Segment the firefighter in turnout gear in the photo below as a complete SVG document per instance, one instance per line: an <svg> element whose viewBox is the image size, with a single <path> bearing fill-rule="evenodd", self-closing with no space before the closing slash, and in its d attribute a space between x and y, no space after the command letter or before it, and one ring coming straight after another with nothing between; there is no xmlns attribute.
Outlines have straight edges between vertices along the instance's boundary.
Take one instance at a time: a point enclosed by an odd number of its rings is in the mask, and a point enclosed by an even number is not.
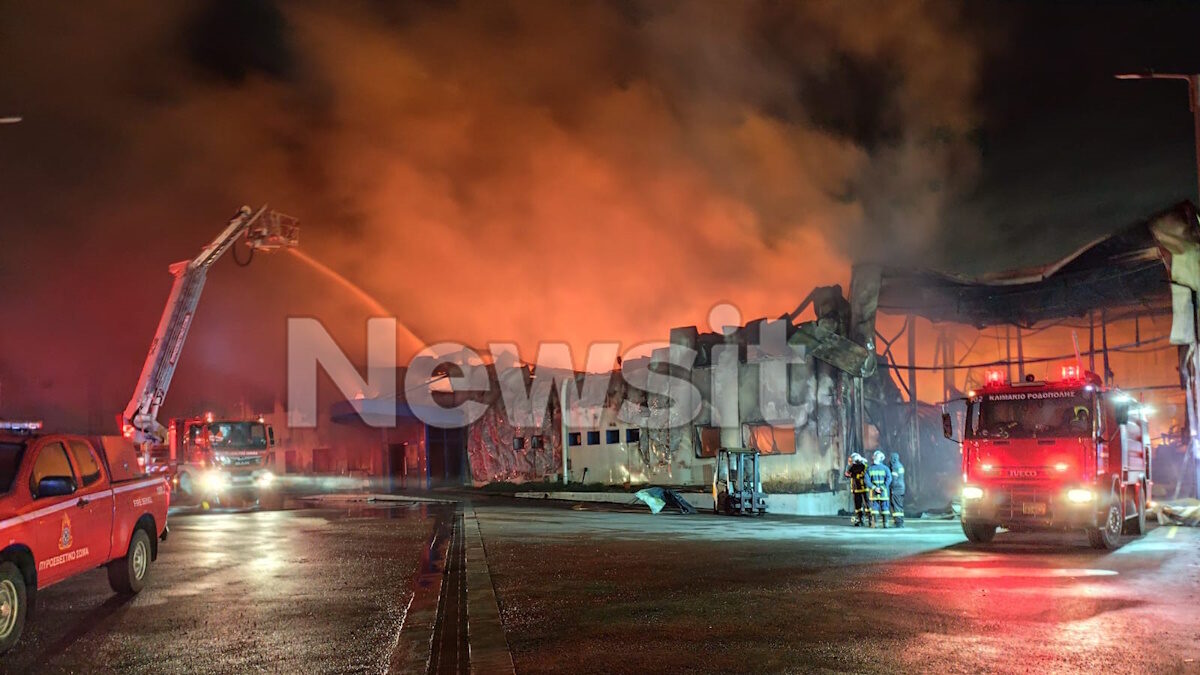
<svg viewBox="0 0 1200 675"><path fill-rule="evenodd" d="M905 470L898 453L892 452L890 459L890 467L892 479L890 490L891 513L894 526L900 528L904 527L904 497L906 492L905 477Z"/></svg>
<svg viewBox="0 0 1200 675"><path fill-rule="evenodd" d="M855 527L868 524L869 504L869 499L867 483L867 461L863 456L857 453L852 453L847 462L847 467L843 476L849 479L854 502L854 515L851 521Z"/></svg>
<svg viewBox="0 0 1200 675"><path fill-rule="evenodd" d="M892 482L892 475L890 470L884 462L886 456L880 451L875 451L873 455L873 463L867 468L867 484L870 494L870 509L874 527L887 528L887 516L890 511L890 489Z"/></svg>

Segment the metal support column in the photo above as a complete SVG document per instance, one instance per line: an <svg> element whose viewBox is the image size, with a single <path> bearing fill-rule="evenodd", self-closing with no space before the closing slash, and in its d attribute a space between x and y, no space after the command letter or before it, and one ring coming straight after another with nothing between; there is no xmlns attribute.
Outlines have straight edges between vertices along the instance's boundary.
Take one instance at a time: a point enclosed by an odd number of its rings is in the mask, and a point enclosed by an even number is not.
<svg viewBox="0 0 1200 675"><path fill-rule="evenodd" d="M1096 372L1095 363L1095 322L1094 311L1089 311L1088 317L1089 321L1089 340L1088 344L1089 366L1089 371Z"/></svg>
<svg viewBox="0 0 1200 675"><path fill-rule="evenodd" d="M1006 377L1009 382L1013 381L1012 360L1011 329L1010 325L1005 325L1005 355Z"/></svg>
<svg viewBox="0 0 1200 675"><path fill-rule="evenodd" d="M1018 380L1024 381L1025 377L1024 358L1023 340L1021 327L1018 325L1016 328L1017 354L1018 362Z"/></svg>
<svg viewBox="0 0 1200 675"><path fill-rule="evenodd" d="M1101 336L1102 354L1103 380L1106 386L1112 386L1112 373L1110 367L1109 354L1107 336L1107 310L1101 309Z"/></svg>
<svg viewBox="0 0 1200 675"><path fill-rule="evenodd" d="M913 470L910 475L910 484L916 489L917 478L920 474L920 456L918 404L916 373L916 341L917 337L916 322L916 316L909 314L908 319L908 377L910 397L910 449L911 455L908 459L912 464Z"/></svg>

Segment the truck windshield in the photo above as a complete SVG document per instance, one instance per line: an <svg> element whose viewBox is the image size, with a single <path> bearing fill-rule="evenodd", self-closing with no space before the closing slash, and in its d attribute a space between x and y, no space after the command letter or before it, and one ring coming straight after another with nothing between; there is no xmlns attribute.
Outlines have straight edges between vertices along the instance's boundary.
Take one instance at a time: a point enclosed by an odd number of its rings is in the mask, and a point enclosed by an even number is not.
<svg viewBox="0 0 1200 675"><path fill-rule="evenodd" d="M1003 438L1074 437L1091 435L1093 428L1093 394L1082 390L1008 392L982 395L967 405L967 437L972 438Z"/></svg>
<svg viewBox="0 0 1200 675"><path fill-rule="evenodd" d="M256 422L226 422L218 421L208 425L209 436L212 448L245 449L267 449L267 436L264 424Z"/></svg>
<svg viewBox="0 0 1200 675"><path fill-rule="evenodd" d="M10 491L20 464L25 446L23 443L0 443L0 495Z"/></svg>

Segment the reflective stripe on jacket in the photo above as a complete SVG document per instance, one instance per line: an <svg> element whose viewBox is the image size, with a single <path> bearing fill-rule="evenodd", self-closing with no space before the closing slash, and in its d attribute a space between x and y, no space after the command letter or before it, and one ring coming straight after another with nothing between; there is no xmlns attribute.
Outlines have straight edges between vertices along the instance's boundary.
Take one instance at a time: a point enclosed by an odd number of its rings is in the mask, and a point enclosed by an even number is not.
<svg viewBox="0 0 1200 675"><path fill-rule="evenodd" d="M868 491L866 472L868 468L863 464L856 462L850 465L845 472L844 476L850 479L852 492L859 493L863 493Z"/></svg>
<svg viewBox="0 0 1200 675"><path fill-rule="evenodd" d="M872 492L872 499L885 501L890 499L889 493L889 489L892 482L892 476L891 472L885 464L872 464L867 471L867 479L868 487Z"/></svg>

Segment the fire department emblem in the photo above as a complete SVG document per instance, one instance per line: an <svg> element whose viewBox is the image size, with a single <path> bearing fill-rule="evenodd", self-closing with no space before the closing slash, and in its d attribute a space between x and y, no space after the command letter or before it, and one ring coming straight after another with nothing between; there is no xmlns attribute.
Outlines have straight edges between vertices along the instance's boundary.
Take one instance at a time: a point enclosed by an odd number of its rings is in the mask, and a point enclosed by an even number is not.
<svg viewBox="0 0 1200 675"><path fill-rule="evenodd" d="M58 543L58 549L63 550L69 549L72 546L73 540L71 529L71 523L69 518L65 513L62 518L61 529L61 534Z"/></svg>

